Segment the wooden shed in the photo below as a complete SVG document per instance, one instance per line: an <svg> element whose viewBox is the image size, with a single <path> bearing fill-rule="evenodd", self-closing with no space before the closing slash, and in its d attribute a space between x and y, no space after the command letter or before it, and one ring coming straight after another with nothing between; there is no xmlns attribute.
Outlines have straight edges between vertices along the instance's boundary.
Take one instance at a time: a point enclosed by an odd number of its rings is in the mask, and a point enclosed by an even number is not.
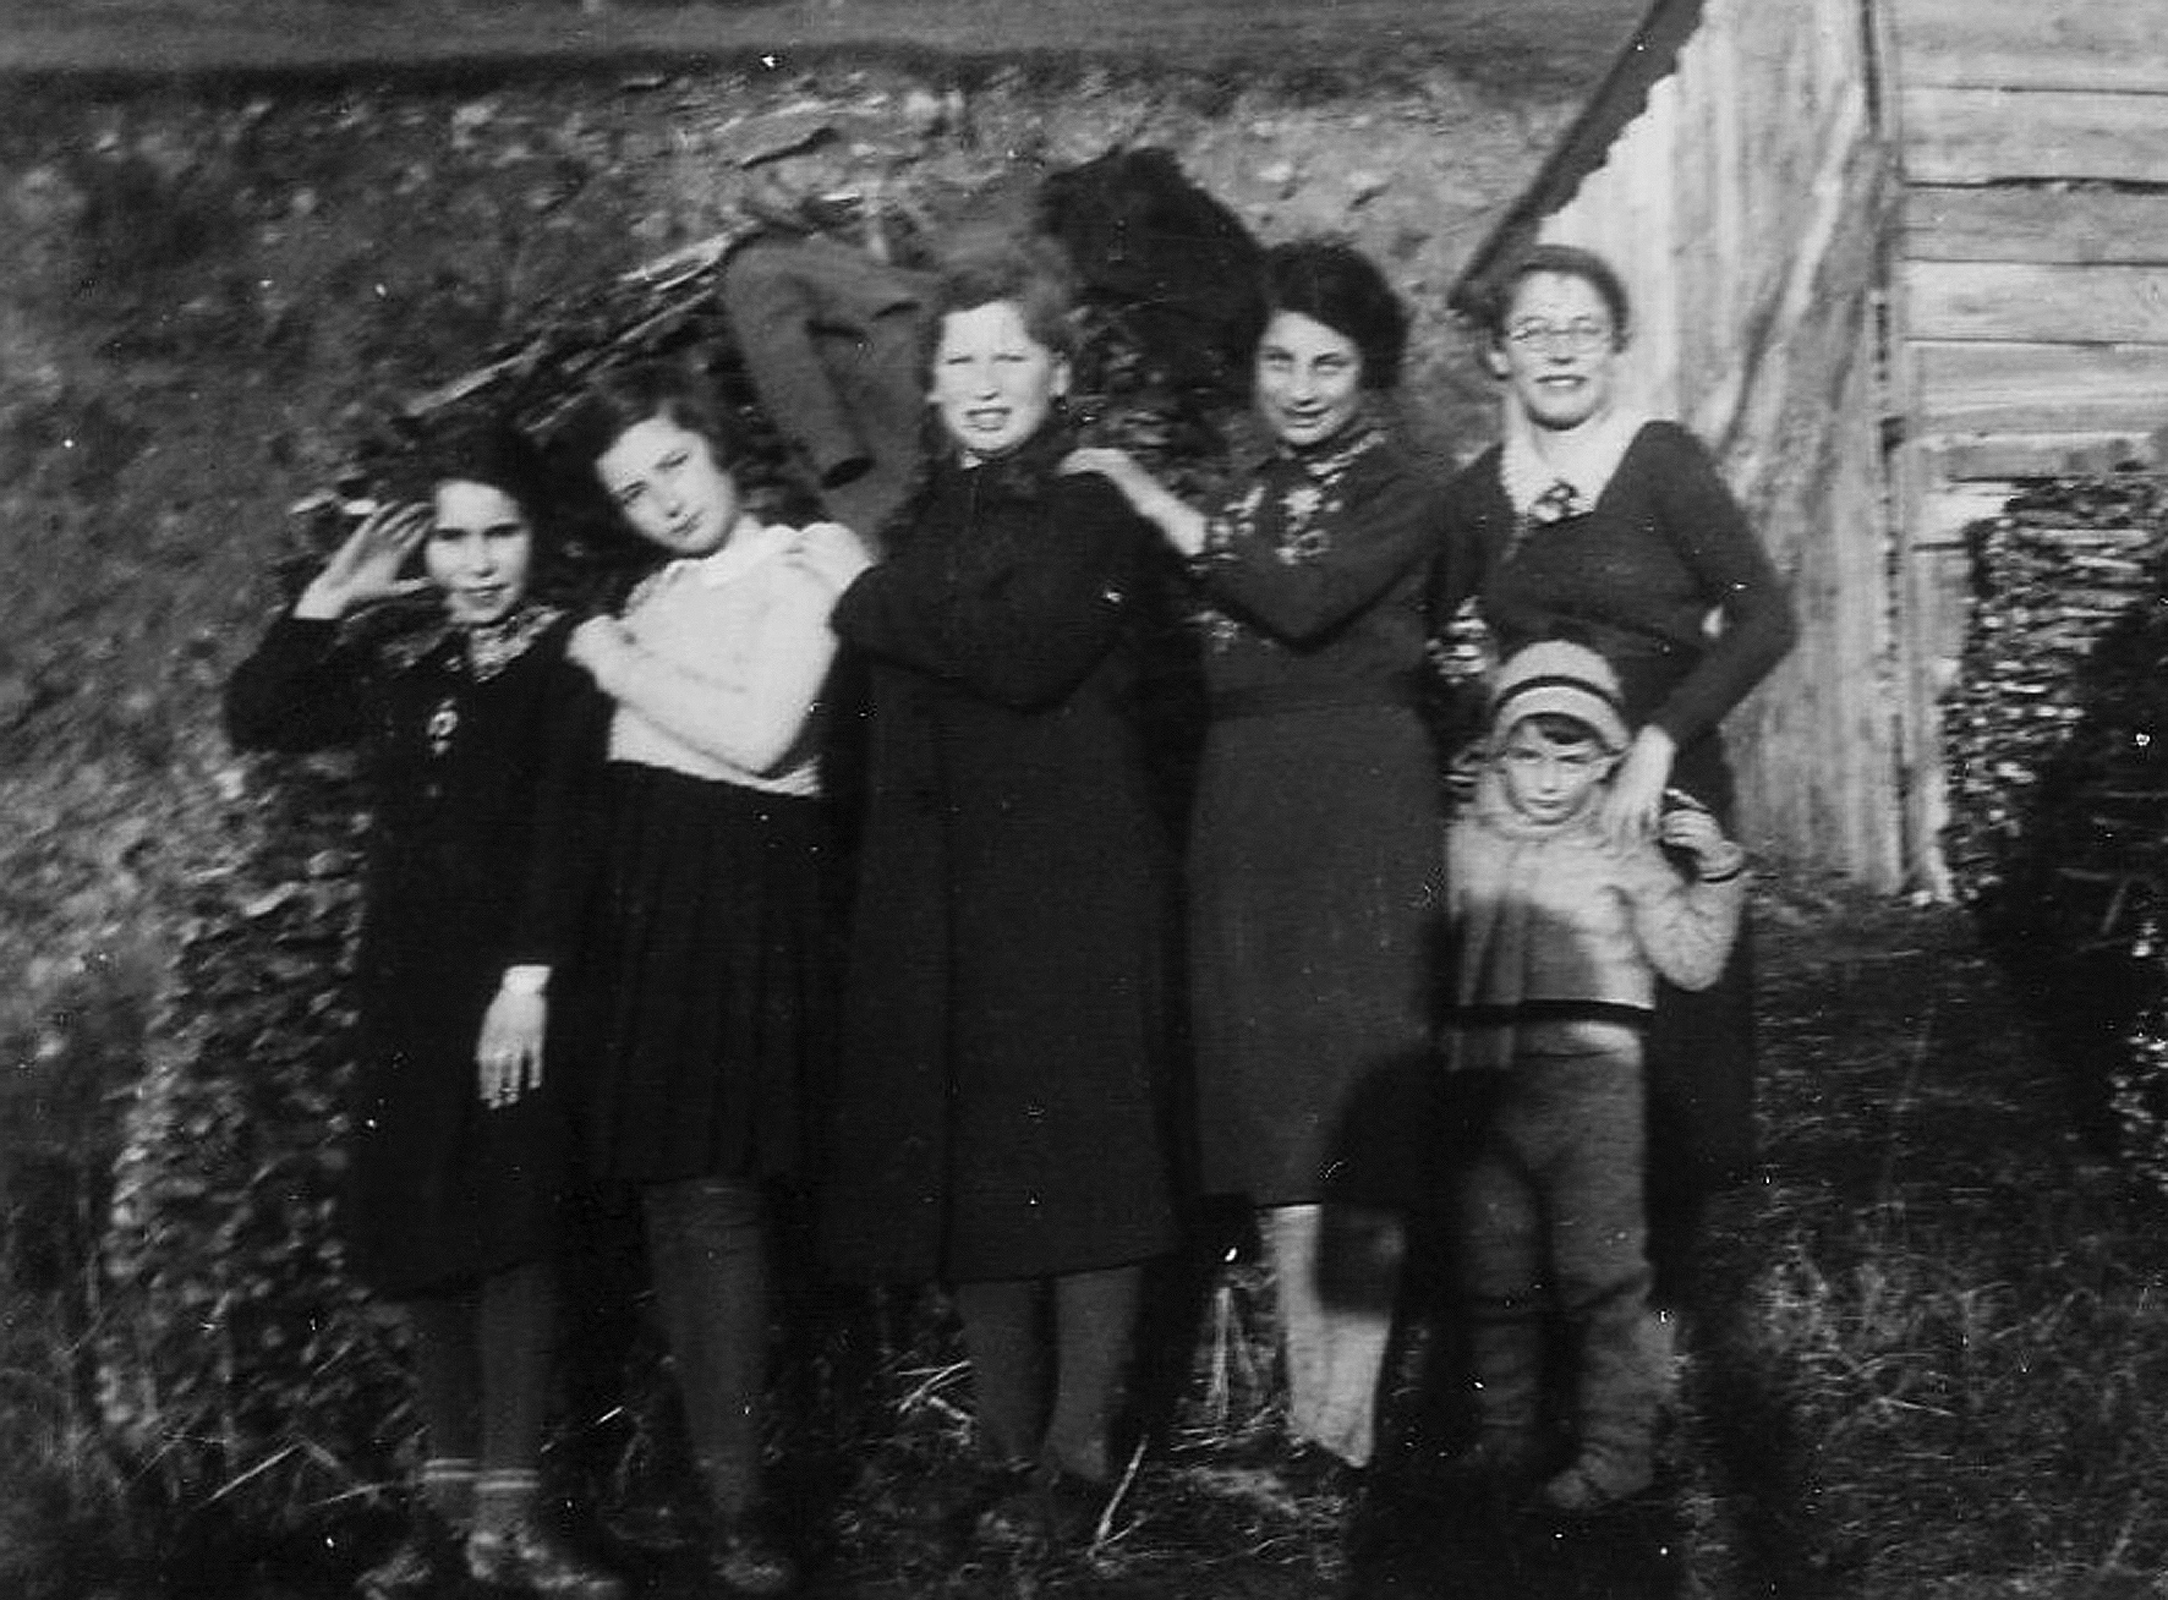
<svg viewBox="0 0 2168 1600"><path fill-rule="evenodd" d="M1896 606L1881 423L1882 253L1897 185L1876 91L1875 44L1861 0L1658 0L1633 42L1455 288L1456 304L1471 306L1517 250L1538 237L1597 249L1621 269L1634 303L1635 330L1623 373L1636 400L1693 428L1714 450L1793 590L1804 622L1801 647L1728 725L1740 757L1745 828L1761 852L1894 888L1906 875L1907 843L1899 780L1910 635Z"/></svg>
<svg viewBox="0 0 2168 1600"><path fill-rule="evenodd" d="M2159 0L1830 0L1657 0L1610 75L1456 285L1456 304L1470 306L1513 252L1537 237L1591 246L1622 268L1637 305L1628 379L1643 404L1688 423L1713 447L1794 590L1804 626L1801 649L1735 717L1749 834L1767 853L1885 887L1946 888L1937 842L1943 815L1938 696L1954 674L1968 587L1961 528L2002 503L2014 480L2168 457L2168 33Z"/></svg>
<svg viewBox="0 0 2168 1600"><path fill-rule="evenodd" d="M2168 6L2143 0L1883 0L1898 92L1889 121L1903 179L1892 288L1892 398L1901 433L1894 461L1909 603L1920 632L1907 719L1918 731L1908 827L1930 846L1945 816L1935 707L1957 671L1970 579L1963 526L1999 508L2017 479L2168 465ZM1921 870L1940 887L1940 863L1925 851Z"/></svg>

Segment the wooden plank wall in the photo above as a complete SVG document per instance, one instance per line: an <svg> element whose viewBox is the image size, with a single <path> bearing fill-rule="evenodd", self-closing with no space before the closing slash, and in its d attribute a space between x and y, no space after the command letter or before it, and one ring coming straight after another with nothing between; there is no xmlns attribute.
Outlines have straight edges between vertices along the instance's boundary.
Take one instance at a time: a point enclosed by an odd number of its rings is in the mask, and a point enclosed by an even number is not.
<svg viewBox="0 0 2168 1600"><path fill-rule="evenodd" d="M1762 853L1895 889L1908 870L1900 789L1903 687L1910 679L1893 572L1880 439L1877 359L1882 245L1894 183L1869 100L1869 32L1862 0L1706 0L1699 30L1572 200L1543 223L1542 237L1596 248L1620 267L1635 301L1636 330L1627 365L1627 391L1657 413L1680 417L1713 447L1793 589L1803 623L1801 648L1728 724L1741 771L1745 830Z"/></svg>
<svg viewBox="0 0 2168 1600"><path fill-rule="evenodd" d="M1907 596L1921 642L1908 720L1924 731L1909 799L1909 832L1922 842L1920 874L1945 888L1931 847L1943 820L1936 705L1956 672L1970 580L1960 530L2000 506L2016 478L2103 470L2122 464L2168 466L2168 6L2155 0L1881 0L1892 41L1903 186L1895 281L1893 372L1906 434L1897 462L1899 536Z"/></svg>

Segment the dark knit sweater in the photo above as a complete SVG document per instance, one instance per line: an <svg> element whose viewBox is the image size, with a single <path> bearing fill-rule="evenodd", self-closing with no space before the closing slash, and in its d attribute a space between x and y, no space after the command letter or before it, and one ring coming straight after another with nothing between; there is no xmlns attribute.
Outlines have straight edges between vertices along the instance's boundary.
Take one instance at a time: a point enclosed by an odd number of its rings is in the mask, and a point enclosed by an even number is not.
<svg viewBox="0 0 2168 1600"><path fill-rule="evenodd" d="M1619 674L1630 722L1663 727L1682 748L1709 731L1784 657L1796 639L1787 591L1703 446L1682 426L1660 421L1644 425L1590 512L1516 533L1516 517L1501 484L1498 449L1487 452L1459 474L1445 490L1445 539L1433 595L1435 617L1450 617L1464 600L1476 595L1503 656L1538 639L1565 637L1597 649ZM1706 626L1713 611L1722 623L1713 638Z"/></svg>

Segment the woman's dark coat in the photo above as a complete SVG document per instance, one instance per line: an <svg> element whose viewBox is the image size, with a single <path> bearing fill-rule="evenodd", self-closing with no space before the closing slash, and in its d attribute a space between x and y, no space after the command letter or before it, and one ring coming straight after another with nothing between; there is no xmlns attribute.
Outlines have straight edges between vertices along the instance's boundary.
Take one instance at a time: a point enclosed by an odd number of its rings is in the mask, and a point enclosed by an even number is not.
<svg viewBox="0 0 2168 1600"><path fill-rule="evenodd" d="M974 1281L1064 1273L1137 1261L1169 1245L1172 1221L1160 1092L1166 1052L1171 865L1147 777L1136 715L1138 592L1150 531L1103 480L1052 475L1061 442L1043 435L1012 458L976 469L938 467L895 555L858 579L837 604L834 628L870 661L872 692L868 787L850 957L846 1036L822 1235L833 1266L859 1281Z"/></svg>
<svg viewBox="0 0 2168 1600"><path fill-rule="evenodd" d="M563 651L571 620L535 607L508 624L503 658L476 671L457 632L375 649L331 623L282 618L229 682L224 712L231 737L242 748L296 752L358 744L366 755L374 803L358 964L359 1060L348 1106L350 1163L341 1224L353 1270L380 1293L399 1298L442 1289L549 1254L570 1159L572 1064L558 1047L567 1030L554 1025L543 1084L509 1107L490 1110L480 1099L476 1053L483 1016L508 964L563 964L574 938L586 853L587 784L599 766L607 707Z"/></svg>

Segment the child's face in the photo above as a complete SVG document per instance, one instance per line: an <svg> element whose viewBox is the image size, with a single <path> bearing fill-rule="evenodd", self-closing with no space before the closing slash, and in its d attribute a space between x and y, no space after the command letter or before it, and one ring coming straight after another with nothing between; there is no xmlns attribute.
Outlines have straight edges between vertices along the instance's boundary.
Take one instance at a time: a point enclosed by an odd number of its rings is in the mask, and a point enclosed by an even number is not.
<svg viewBox="0 0 2168 1600"><path fill-rule="evenodd" d="M595 465L602 484L636 533L677 557L699 557L714 552L727 541L739 510L735 480L716 460L709 439L660 414L628 428L600 457Z"/></svg>
<svg viewBox="0 0 2168 1600"><path fill-rule="evenodd" d="M1533 821L1548 823L1567 820L1579 814L1611 771L1617 758L1594 739L1559 741L1546 736L1532 721L1522 721L1511 730L1502 749L1499 762L1508 799L1516 810Z"/></svg>

